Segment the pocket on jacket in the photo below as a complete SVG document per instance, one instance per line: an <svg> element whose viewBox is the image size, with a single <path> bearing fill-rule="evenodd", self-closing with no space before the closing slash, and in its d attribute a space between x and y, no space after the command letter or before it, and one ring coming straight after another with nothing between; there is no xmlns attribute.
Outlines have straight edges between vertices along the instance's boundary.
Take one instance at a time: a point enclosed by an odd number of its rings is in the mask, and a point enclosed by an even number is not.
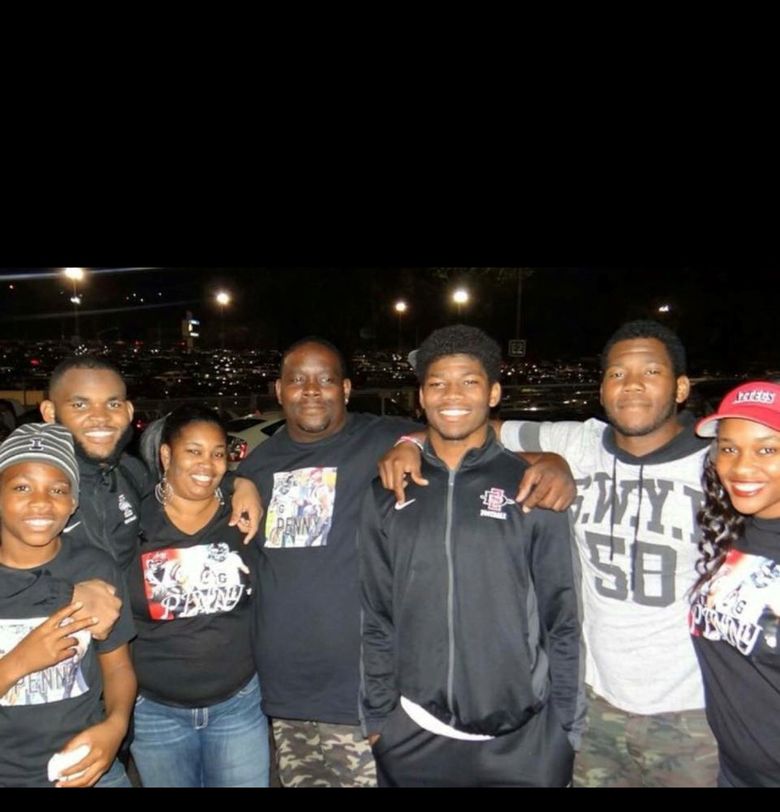
<svg viewBox="0 0 780 812"><path fill-rule="evenodd" d="M569 736L569 733L563 726L560 715L552 701L553 700L548 700L547 707L547 711L555 723L555 729L556 733L560 732L561 736L565 739L566 744L569 750L573 753L575 752Z"/></svg>

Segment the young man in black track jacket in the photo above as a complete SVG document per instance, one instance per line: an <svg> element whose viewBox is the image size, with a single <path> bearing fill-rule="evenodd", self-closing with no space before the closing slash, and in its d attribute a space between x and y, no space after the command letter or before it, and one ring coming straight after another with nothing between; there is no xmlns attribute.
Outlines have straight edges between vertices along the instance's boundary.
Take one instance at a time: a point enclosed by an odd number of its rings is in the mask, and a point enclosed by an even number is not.
<svg viewBox="0 0 780 812"><path fill-rule="evenodd" d="M574 558L567 517L538 509L525 515L512 497L527 464L501 448L488 424L489 410L500 401L498 344L476 328L455 326L436 331L421 346L416 361L422 403L429 425L423 456L423 475L431 484L423 488L410 483L401 504L376 480L364 501L358 533L363 611L362 638L362 686L365 723L376 759L380 786L567 786L571 781L573 759L584 717L583 672Z"/></svg>

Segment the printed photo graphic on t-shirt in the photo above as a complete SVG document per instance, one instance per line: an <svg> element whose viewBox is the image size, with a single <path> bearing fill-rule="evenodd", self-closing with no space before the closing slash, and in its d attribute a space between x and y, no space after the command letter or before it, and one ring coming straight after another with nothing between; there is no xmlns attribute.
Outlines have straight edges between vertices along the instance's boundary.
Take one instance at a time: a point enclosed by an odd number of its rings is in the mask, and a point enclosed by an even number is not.
<svg viewBox="0 0 780 812"><path fill-rule="evenodd" d="M89 688L80 665L92 640L89 631L83 630L72 634L76 641L76 651L73 656L66 660L42 670L24 676L0 698L0 706L21 706L45 704L82 696ZM14 649L27 635L49 618L44 617L27 619L0 619L0 657L4 656ZM72 622L69 617L62 625Z"/></svg>
<svg viewBox="0 0 780 812"><path fill-rule="evenodd" d="M690 620L692 634L716 641L724 641L745 655L751 654L762 637L767 646L772 649L778 648L777 631L780 612L780 568L773 560L732 549L715 577L702 590L691 607Z"/></svg>
<svg viewBox="0 0 780 812"><path fill-rule="evenodd" d="M337 467L310 467L287 472L275 472L272 496L267 510L265 548L297 548L326 546L332 521L337 475Z"/></svg>
<svg viewBox="0 0 780 812"><path fill-rule="evenodd" d="M168 620L229 612L237 606L244 594L248 594L249 570L237 552L231 551L227 543L221 542L180 549L168 548L142 554L141 559L146 597L151 619Z"/></svg>

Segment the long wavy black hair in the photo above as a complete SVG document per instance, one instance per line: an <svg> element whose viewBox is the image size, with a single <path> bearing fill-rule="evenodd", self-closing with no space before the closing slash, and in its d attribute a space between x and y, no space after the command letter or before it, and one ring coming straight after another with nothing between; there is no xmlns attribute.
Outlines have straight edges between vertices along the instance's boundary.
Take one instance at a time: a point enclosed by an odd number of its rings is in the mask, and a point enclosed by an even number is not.
<svg viewBox="0 0 780 812"><path fill-rule="evenodd" d="M697 515L697 519L702 532L698 545L700 556L695 567L699 577L690 593L695 594L705 584L713 578L723 563L729 551L742 534L746 517L734 508L726 491L721 482L715 468L714 449L707 455L702 478L705 501Z"/></svg>

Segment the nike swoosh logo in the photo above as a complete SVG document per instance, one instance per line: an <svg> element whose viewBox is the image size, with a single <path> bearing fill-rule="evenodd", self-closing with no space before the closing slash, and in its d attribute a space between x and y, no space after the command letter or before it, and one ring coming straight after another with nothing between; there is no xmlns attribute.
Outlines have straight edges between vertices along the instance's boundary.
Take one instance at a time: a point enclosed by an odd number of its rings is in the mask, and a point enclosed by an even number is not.
<svg viewBox="0 0 780 812"><path fill-rule="evenodd" d="M81 520L72 525L64 528L63 531L65 533L69 532L77 527L81 524Z"/></svg>
<svg viewBox="0 0 780 812"><path fill-rule="evenodd" d="M395 510L401 510L416 501L416 499L411 499L404 502L395 504Z"/></svg>

